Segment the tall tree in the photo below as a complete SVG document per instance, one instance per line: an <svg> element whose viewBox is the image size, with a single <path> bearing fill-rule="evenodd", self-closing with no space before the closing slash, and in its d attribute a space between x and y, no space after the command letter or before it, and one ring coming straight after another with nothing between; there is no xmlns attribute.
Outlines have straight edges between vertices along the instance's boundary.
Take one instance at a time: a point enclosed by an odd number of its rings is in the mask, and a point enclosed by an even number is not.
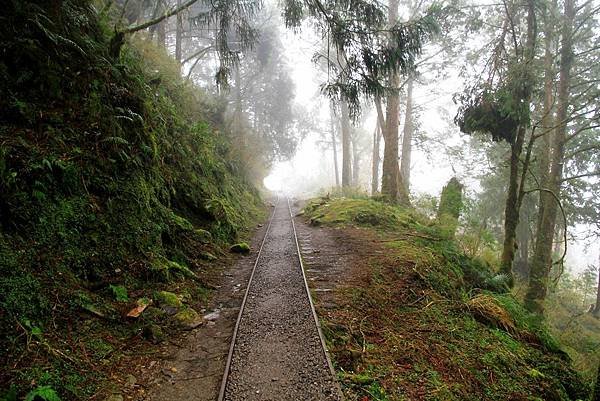
<svg viewBox="0 0 600 401"><path fill-rule="evenodd" d="M341 116L340 114L341 122L342 157L342 188L348 188L351 184L351 141L349 108L347 100L342 98L340 102Z"/></svg>
<svg viewBox="0 0 600 401"><path fill-rule="evenodd" d="M337 123L335 117L335 107L333 101L330 101L330 131L332 147L333 159L334 168L335 182L336 187L340 187L339 176L338 157L337 153L336 136L336 129Z"/></svg>
<svg viewBox="0 0 600 401"><path fill-rule="evenodd" d="M537 28L535 0L526 0L526 17L524 43L519 43L516 20L519 16L519 5L514 3L505 3L504 24L489 64L491 68L488 81L477 84L474 90L468 91L462 98L462 104L456 119L462 131L467 133L482 132L491 134L494 141L506 141L510 146L509 166L509 175L504 216L504 235L500 267L500 272L506 276L510 285L514 283L512 267L517 247L516 236L521 206L526 193L525 184L535 137L530 131L530 107L535 82L534 68ZM523 152L525 139L529 132L530 138L526 151ZM505 42L512 43L512 52L508 54ZM494 79L499 79L497 86L493 86Z"/></svg>
<svg viewBox="0 0 600 401"><path fill-rule="evenodd" d="M404 190L407 194L410 193L410 180L411 166L412 144L414 128L413 113L413 90L414 80L412 76L409 76L407 81L406 98L406 104L402 139L400 173L404 187Z"/></svg>
<svg viewBox="0 0 600 401"><path fill-rule="evenodd" d="M386 105L386 113L384 131L384 153L382 173L382 187L381 192L391 202L409 205L409 199L399 170L398 155L399 110L400 102L399 98L400 82L400 76L398 71L391 70L388 77L389 89ZM399 0L389 0L388 5L388 23L389 27L393 27L398 21L398 12ZM391 43L393 39L390 34L389 42Z"/></svg>
<svg viewBox="0 0 600 401"><path fill-rule="evenodd" d="M379 184L379 174L380 154L380 150L381 132L379 118L377 118L375 129L373 134L372 149L372 154L371 189L371 194L374 195L378 192Z"/></svg>
<svg viewBox="0 0 600 401"><path fill-rule="evenodd" d="M573 46L572 33L576 10L574 0L565 0L561 37L560 63L556 120L556 127L553 131L552 144L552 154L550 164L550 171L547 182L548 188L543 188L544 192L548 192L552 196L546 196L540 199L541 203L540 209L542 214L541 223L538 229L534 254L531 265L531 270L528 288L525 298L525 305L531 311L543 314L543 303L545 299L548 286L548 280L552 263L552 248L556 221L558 210L558 203L562 177L564 160L565 144L567 133L569 95L571 80L571 69L573 61Z"/></svg>

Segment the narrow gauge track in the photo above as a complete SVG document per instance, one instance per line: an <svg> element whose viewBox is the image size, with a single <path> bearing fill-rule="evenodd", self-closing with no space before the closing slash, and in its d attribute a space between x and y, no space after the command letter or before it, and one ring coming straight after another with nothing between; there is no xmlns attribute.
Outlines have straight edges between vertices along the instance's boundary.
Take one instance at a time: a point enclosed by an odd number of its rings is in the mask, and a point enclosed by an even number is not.
<svg viewBox="0 0 600 401"><path fill-rule="evenodd" d="M305 276L289 200L281 201L278 197L247 286L234 331L220 391L218 401L338 401L342 399L341 392L334 378L334 372L328 356Z"/></svg>

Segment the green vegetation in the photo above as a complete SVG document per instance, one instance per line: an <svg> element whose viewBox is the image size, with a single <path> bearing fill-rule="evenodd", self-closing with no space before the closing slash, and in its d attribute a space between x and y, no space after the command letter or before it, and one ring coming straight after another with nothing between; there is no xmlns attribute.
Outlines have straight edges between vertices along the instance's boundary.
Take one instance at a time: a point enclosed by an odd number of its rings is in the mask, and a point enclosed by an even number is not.
<svg viewBox="0 0 600 401"><path fill-rule="evenodd" d="M369 269L358 284L337 292L338 303L345 306L324 316L323 330L348 399L395 400L425 399L430 400L586 400L591 388L572 367L570 359L539 318L527 312L508 290L505 277L497 274L486 262L465 256L455 241L447 238L438 220L432 220L412 210L382 203L376 200L325 197L312 200L305 208L306 217L314 224L362 227L365 231L360 236L371 249L380 247L383 254L367 260L360 270Z"/></svg>
<svg viewBox="0 0 600 401"><path fill-rule="evenodd" d="M105 373L102 367L118 363L123 358L122 345L140 332L156 332L156 326L171 327L169 317L149 304L155 291L177 287L179 293L187 292L186 319L195 305L206 302L205 282L216 268L214 255L226 257L225 249L245 236L246 229L264 214L257 191L242 172L247 169L236 160L251 160L230 145L230 139L223 125L223 107L180 78L178 66L161 50L142 40L125 47L119 60L109 55L110 32L86 0L65 0L58 9L51 3L10 0L4 6L0 28L3 56L0 66L0 200L0 339L2 367L0 386L7 390L12 386L19 398L35 389L37 398L54 400L53 391L63 399L85 399L97 392ZM136 319L125 318L127 312L140 304L134 300L147 299L146 310Z"/></svg>

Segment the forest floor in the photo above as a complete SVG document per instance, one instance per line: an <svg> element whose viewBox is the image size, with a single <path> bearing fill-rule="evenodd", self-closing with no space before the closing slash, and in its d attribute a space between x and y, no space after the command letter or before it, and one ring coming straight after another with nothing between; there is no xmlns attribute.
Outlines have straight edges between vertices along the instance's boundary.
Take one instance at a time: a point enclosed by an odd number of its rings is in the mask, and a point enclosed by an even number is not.
<svg viewBox="0 0 600 401"><path fill-rule="evenodd" d="M115 373L115 394L107 399L113 401L124 400L184 401L188 400L201 401L216 400L218 394L229 349L231 336L247 284L262 240L265 234L267 224L260 224L252 236L250 254L225 262L214 274L215 289L209 302L204 311L204 324L191 331L182 331L174 333L165 341L157 345L149 344L139 352L139 358L122 362Z"/></svg>
<svg viewBox="0 0 600 401"><path fill-rule="evenodd" d="M303 210L303 202L294 203L292 210L306 275L314 303L335 369L347 401L436 400L567 400L584 399L587 391L559 348L554 348L545 331L524 317L509 296L487 288L482 278L473 278L469 260L459 257L450 245L433 231L402 214L386 214L384 219L392 230L383 230L376 223L383 213L397 213L371 201L333 200ZM254 234L251 254L222 270L213 298L205 312L205 324L187 334L175 335L159 346L149 346L135 363L120 366L119 393L112 400L216 400L237 315L267 223ZM252 322L253 328L262 322Z"/></svg>
<svg viewBox="0 0 600 401"><path fill-rule="evenodd" d="M495 277L488 267L465 256L434 222L409 210L386 206L374 200L323 197L310 201L305 208L300 202L295 205L297 233L307 277L321 325L346 401L459 400L569 400L586 399L587 387L573 370L569 359L540 322L525 313L519 303L495 283Z"/></svg>

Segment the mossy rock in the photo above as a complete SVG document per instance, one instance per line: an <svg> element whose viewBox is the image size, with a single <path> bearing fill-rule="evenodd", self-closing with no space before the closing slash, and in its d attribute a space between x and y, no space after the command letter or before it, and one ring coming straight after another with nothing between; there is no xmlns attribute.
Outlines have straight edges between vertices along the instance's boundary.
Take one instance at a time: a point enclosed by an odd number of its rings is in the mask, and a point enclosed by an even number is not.
<svg viewBox="0 0 600 401"><path fill-rule="evenodd" d="M174 315L175 320L184 328L192 329L197 327L203 323L204 321L203 317L199 314L192 308L184 308Z"/></svg>
<svg viewBox="0 0 600 401"><path fill-rule="evenodd" d="M179 308L183 307L183 303L178 295L174 293L166 291L159 291L154 294L156 300L161 307L165 306L179 309Z"/></svg>
<svg viewBox="0 0 600 401"><path fill-rule="evenodd" d="M156 324L151 324L144 327L142 333L143 337L148 340L155 344L157 344L163 341L165 337L164 333L161 328L161 327Z"/></svg>
<svg viewBox="0 0 600 401"><path fill-rule="evenodd" d="M250 252L250 248L248 244L244 242L243 242L232 245L229 250L234 253L247 254Z"/></svg>

